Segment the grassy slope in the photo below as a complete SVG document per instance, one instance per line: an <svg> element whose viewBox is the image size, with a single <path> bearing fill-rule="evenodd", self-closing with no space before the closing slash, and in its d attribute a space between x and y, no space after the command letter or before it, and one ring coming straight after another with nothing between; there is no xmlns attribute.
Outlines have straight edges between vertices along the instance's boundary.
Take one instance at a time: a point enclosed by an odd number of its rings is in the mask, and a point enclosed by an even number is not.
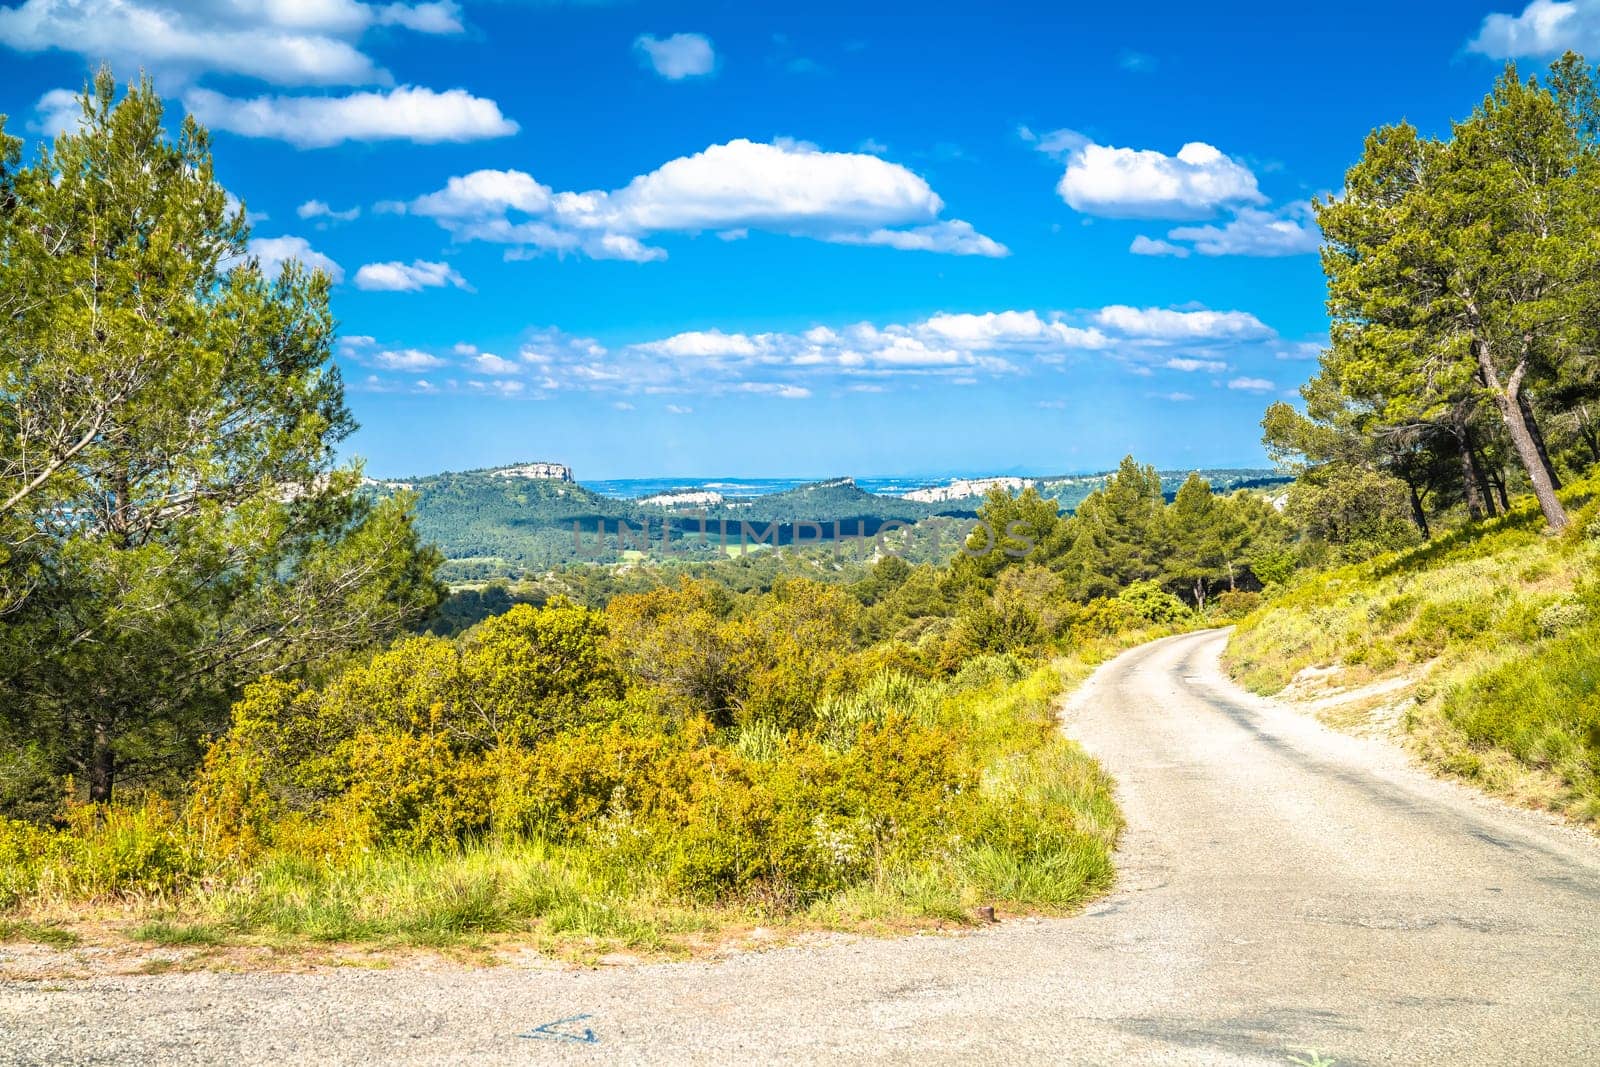
<svg viewBox="0 0 1600 1067"><path fill-rule="evenodd" d="M1600 585L1595 584L1600 555L1600 481L1588 481L1563 491L1569 506L1578 509L1566 536L1549 537L1531 500L1504 516L1452 533L1421 547L1327 573L1296 587L1238 625L1225 659L1236 679L1260 694L1278 693L1306 668L1330 668L1329 681L1349 687L1396 676L1414 678L1400 723L1409 746L1437 772L1464 778L1517 802L1558 812L1593 827L1600 824Z"/></svg>

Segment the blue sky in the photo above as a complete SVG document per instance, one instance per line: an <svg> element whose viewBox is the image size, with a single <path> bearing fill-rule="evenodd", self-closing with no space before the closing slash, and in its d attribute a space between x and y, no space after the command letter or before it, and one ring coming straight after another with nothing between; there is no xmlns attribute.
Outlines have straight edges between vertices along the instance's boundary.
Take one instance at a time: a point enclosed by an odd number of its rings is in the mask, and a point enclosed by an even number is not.
<svg viewBox="0 0 1600 1067"><path fill-rule="evenodd" d="M296 255L335 274L341 364L361 429L349 444L382 477L543 458L572 464L580 477L1046 472L1104 469L1126 452L1165 467L1259 464L1259 413L1305 380L1327 328L1308 197L1336 190L1371 126L1406 118L1431 131L1468 112L1507 57L1537 64L1567 46L1600 55L1600 0L1468 3L1033 5L810 5L805 15L749 4L302 0L0 0L0 107L11 131L37 138L71 121L68 94L102 58L124 78L145 67L169 100L213 127L220 180L248 206L264 263Z"/></svg>

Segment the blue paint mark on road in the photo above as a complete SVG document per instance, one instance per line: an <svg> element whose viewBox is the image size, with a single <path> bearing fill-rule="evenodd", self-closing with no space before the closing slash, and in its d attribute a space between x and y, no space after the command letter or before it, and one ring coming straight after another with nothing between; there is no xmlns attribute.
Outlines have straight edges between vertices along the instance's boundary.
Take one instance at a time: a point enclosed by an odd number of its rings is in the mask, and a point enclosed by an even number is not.
<svg viewBox="0 0 1600 1067"><path fill-rule="evenodd" d="M539 1026L528 1032L515 1035L521 1038L566 1041L591 1044L599 1043L599 1039L593 1030L587 1027L582 1027L580 1032L576 1032L572 1029L561 1029L591 1018L587 1013L565 1018Z"/></svg>

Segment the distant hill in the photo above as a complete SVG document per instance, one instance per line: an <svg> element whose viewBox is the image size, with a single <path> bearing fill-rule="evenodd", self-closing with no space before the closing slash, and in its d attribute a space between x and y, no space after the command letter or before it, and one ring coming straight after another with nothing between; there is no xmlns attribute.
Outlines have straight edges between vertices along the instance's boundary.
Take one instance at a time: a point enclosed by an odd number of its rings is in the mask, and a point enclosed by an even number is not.
<svg viewBox="0 0 1600 1067"><path fill-rule="evenodd" d="M1198 473L1209 482L1215 493L1229 493L1239 489L1255 489L1287 484L1291 479L1271 468L1203 468L1195 470L1159 471L1163 492L1169 501L1190 473ZM1049 477L1031 480L1042 495L1057 499L1065 512L1073 512L1089 494L1104 485L1106 473Z"/></svg>
<svg viewBox="0 0 1600 1067"><path fill-rule="evenodd" d="M741 543L781 546L853 536L874 537L885 523L916 523L939 516L964 520L974 516L982 498L971 487L993 480L968 479L911 499L866 492L850 477L828 479L761 496L732 499L695 487L642 499L622 499L597 493L575 480L572 470L557 463L528 463L391 480L367 480L369 490L378 494L407 490L417 494L417 527L424 538L438 545L448 559L444 575L450 581L466 581L511 576L574 562L612 563L631 558L646 544L651 555L662 553L663 530L669 531L668 550L687 559L712 559ZM1104 480L1104 474L1003 480L1005 489L1033 486L1071 511ZM1218 491L1284 481L1271 470L1202 470ZM1170 495L1188 474L1184 472L1163 472L1163 487Z"/></svg>

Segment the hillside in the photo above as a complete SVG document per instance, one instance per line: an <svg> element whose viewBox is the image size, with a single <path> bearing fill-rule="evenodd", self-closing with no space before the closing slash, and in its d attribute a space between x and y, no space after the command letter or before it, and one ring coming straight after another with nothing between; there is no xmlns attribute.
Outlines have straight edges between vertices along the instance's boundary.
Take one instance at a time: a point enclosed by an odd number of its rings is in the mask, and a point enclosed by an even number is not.
<svg viewBox="0 0 1600 1067"><path fill-rule="evenodd" d="M446 576L467 580L519 574L525 570L575 562L616 562L636 553L647 524L652 553L659 549L663 527L671 529L673 555L708 560L723 554L719 524L727 523L729 545L738 545L742 523L753 524L747 540L785 545L832 538L834 522L842 534L874 535L886 521L914 523L938 515L971 517L973 501L943 505L923 504L864 492L847 478L823 481L767 496L712 504L671 504L606 497L576 482L543 477L507 476L500 468L413 478L369 486L379 493L405 489L415 493L418 533L439 546L448 560ZM701 540L702 517L706 525L706 538ZM821 530L796 524L819 523ZM628 527L619 539L619 523ZM768 524L778 525L769 536Z"/></svg>
<svg viewBox="0 0 1600 1067"><path fill-rule="evenodd" d="M1538 506L1530 499L1498 519L1472 524L1417 547L1310 577L1237 626L1225 659L1234 676L1257 693L1296 697L1336 728L1393 735L1435 771L1469 780L1494 793L1592 825L1600 823L1600 590L1594 579L1600 556L1600 481L1575 483L1560 495L1575 515L1565 535L1547 535Z"/></svg>
<svg viewBox="0 0 1600 1067"><path fill-rule="evenodd" d="M725 522L729 548L739 545L743 522L752 524L745 541L787 545L860 536L874 537L887 522L914 524L937 518L963 520L974 518L982 497L964 490L993 480L965 480L943 490L922 491L919 499L870 493L845 476L751 498L727 498L691 489L639 499L623 499L599 493L574 480L571 470L558 464L520 464L509 466L366 483L373 493L415 492L418 532L447 556L446 577L460 582L512 576L565 563L622 561L637 552L642 529L649 523L651 546L659 546L663 527L671 529L674 554L690 560L711 560L725 553L721 531ZM1105 484L1106 474L1002 480L1007 489L1031 487L1070 514L1089 494ZM1283 483L1283 476L1259 469L1215 469L1200 472L1218 493ZM1160 472L1163 493L1170 499L1189 472ZM618 523L627 523L628 531L618 540ZM936 543L932 530L922 541ZM946 534L937 543L954 544ZM597 537L603 523L607 536Z"/></svg>
<svg viewBox="0 0 1600 1067"><path fill-rule="evenodd" d="M1268 468L1201 468L1193 471L1206 479L1215 493L1226 494L1238 489L1262 489L1285 485L1290 480L1282 472ZM1036 479L1031 482L1041 495L1058 501L1064 512L1073 513L1088 495L1105 484L1107 473L1088 475L1062 475ZM1163 494L1170 501L1191 471L1186 470L1166 470L1158 472Z"/></svg>

